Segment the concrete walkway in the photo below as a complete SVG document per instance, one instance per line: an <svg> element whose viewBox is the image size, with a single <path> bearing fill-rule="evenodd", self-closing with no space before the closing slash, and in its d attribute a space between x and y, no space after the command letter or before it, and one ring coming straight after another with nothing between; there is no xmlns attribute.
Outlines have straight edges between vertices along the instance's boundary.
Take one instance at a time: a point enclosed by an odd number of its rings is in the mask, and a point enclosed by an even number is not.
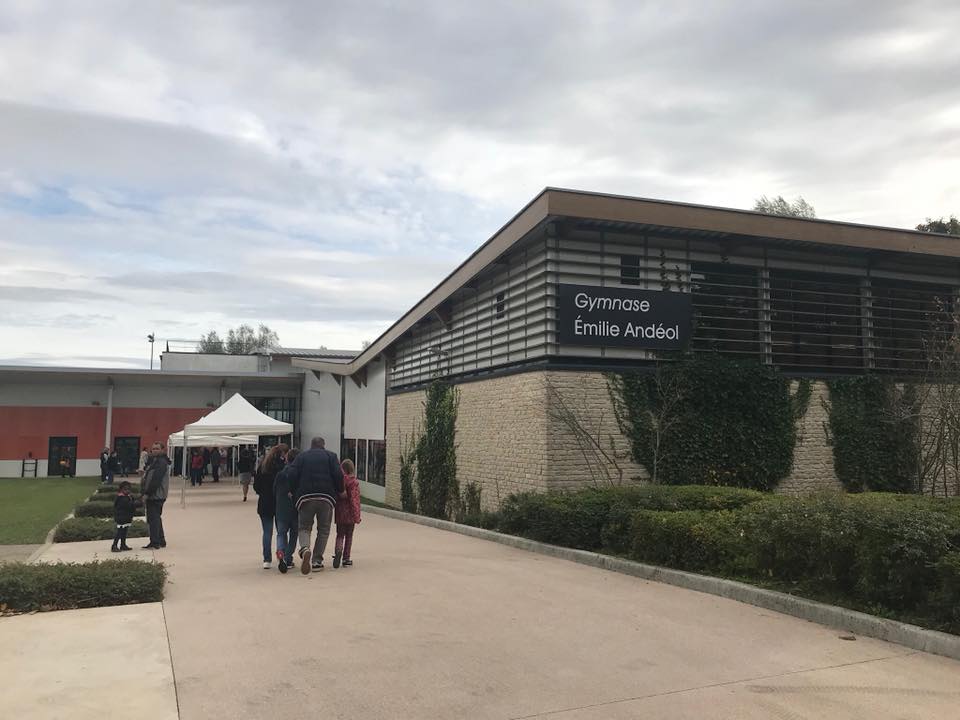
<svg viewBox="0 0 960 720"><path fill-rule="evenodd" d="M487 542L369 514L355 534L355 567L305 576L261 569L255 498L243 504L235 487L206 487L191 491L186 511L171 500L164 513L169 547L155 555L171 567L165 610L182 718L441 718L561 718L565 720L649 717L692 718L955 718L960 704L960 663L870 639L844 640L833 630L731 601L532 554Z"/></svg>

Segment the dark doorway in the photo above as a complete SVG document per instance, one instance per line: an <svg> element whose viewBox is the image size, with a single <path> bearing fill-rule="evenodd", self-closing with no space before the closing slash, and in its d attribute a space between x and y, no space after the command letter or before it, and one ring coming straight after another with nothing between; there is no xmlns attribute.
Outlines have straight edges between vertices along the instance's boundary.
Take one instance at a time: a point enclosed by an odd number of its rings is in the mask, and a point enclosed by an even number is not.
<svg viewBox="0 0 960 720"><path fill-rule="evenodd" d="M124 436L115 438L115 448L121 468L121 473L125 475L132 472L135 472L139 465L140 443L140 436Z"/></svg>
<svg viewBox="0 0 960 720"><path fill-rule="evenodd" d="M50 437L48 451L48 476L63 476L68 475L73 477L76 473L77 437Z"/></svg>

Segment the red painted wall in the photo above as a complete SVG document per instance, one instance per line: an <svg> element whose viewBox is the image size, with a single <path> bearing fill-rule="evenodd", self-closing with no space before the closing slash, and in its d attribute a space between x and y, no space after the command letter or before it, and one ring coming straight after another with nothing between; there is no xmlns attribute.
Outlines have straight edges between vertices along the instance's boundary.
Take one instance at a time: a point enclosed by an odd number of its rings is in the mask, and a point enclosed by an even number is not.
<svg viewBox="0 0 960 720"><path fill-rule="evenodd" d="M28 452L32 452L35 459L47 459L50 436L77 437L77 459L97 459L103 447L106 413L106 407L48 407L0 406L0 460L18 460L26 457ZM158 440L166 444L169 435L210 412L210 408L183 408L113 408L112 436L140 436L142 444L149 444Z"/></svg>

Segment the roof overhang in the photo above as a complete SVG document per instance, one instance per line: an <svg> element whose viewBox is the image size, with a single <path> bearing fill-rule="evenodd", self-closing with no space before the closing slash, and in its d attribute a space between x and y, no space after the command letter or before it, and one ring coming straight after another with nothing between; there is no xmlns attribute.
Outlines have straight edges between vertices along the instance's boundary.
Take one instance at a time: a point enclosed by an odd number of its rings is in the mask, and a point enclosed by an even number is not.
<svg viewBox="0 0 960 720"><path fill-rule="evenodd" d="M354 359L346 363L336 363L293 357L292 366L343 376L353 375L380 354L425 316L435 311L458 290L538 226L552 219L565 218L660 226L679 229L713 232L770 240L782 240L845 248L854 248L925 255L960 259L960 238L916 231L833 221L775 216L751 211L553 188L546 188L470 256L445 279Z"/></svg>

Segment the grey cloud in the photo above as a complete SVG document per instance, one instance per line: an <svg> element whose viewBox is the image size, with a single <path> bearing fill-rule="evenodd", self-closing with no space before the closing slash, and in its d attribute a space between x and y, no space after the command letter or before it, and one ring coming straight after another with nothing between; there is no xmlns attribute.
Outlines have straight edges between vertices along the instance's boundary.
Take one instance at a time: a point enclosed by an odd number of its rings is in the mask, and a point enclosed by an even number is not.
<svg viewBox="0 0 960 720"><path fill-rule="evenodd" d="M29 286L18 286L0 285L0 300L12 301L33 304L58 303L72 303L85 300L114 300L115 296L105 293L90 290Z"/></svg>

